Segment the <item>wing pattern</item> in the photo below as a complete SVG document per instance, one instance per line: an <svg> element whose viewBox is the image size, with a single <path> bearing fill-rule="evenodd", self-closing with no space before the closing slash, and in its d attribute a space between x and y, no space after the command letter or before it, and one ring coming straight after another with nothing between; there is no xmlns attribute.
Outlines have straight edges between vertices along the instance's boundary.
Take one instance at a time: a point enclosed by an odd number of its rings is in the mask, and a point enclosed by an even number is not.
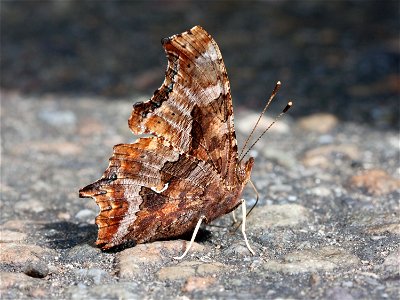
<svg viewBox="0 0 400 300"><path fill-rule="evenodd" d="M96 219L99 229L97 242L104 250L131 240L140 243L181 235L193 229L201 216L206 216L206 223L235 209L240 203L239 196L250 175L252 161L247 165L245 177L239 179L237 171L237 150L233 119L232 103L228 78L219 48L209 34L202 27L197 26L186 32L162 40L169 61L164 82L149 101L136 103L133 108L129 122L129 126L134 134L152 134L152 137L140 138L133 143L116 145L108 167L100 179L80 190L80 197L93 197L100 208L100 212Z"/></svg>

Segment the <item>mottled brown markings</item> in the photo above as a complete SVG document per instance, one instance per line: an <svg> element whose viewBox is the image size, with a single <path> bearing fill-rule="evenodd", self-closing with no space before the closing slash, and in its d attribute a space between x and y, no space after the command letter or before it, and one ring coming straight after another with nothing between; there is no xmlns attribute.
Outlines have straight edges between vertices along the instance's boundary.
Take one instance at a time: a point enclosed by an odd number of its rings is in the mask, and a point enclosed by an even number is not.
<svg viewBox="0 0 400 300"><path fill-rule="evenodd" d="M202 50L201 52L198 50L199 46L195 41L187 39L186 40L184 36L183 39L192 47L190 48L197 52L197 55L195 55L195 59L198 59L200 55L206 58L210 58L208 61L208 64L212 66L215 74L218 74L218 70L216 69L214 64L212 60L211 59L207 54L206 48L202 44ZM209 78L208 79L208 83L209 85L213 85L215 82L215 80L211 80L214 78L209 77L209 73L213 73L211 72L202 72L203 77ZM193 43L197 45L195 47L193 44ZM195 65L197 65L196 63L195 61Z"/></svg>
<svg viewBox="0 0 400 300"><path fill-rule="evenodd" d="M212 85L212 82L208 76L208 74L202 71L198 66L195 60L191 59L186 53L179 51L179 50L176 46L171 43L170 43L167 45L172 47L177 51L181 52L179 59L180 60L182 64L188 61L192 62L192 64L194 64L196 70L199 71L202 76L208 79L207 82L207 86ZM185 72L183 68L180 68L180 72ZM199 55L195 56L195 59L198 59ZM188 78L192 78L189 76L188 76ZM190 75L191 74L187 74L185 75ZM191 43L189 42L188 42L189 44Z"/></svg>
<svg viewBox="0 0 400 300"><path fill-rule="evenodd" d="M168 200L169 199L161 194L157 193L149 188L143 186L139 193L140 196L142 197L143 201L139 206L140 210L151 210L156 211L160 209Z"/></svg>
<svg viewBox="0 0 400 300"><path fill-rule="evenodd" d="M149 101L134 106L129 124L133 133L151 133L165 138L148 138L127 146L121 146L116 149L102 180L98 181L84 196L94 196L102 211L96 221L100 229L97 243L105 249L131 239L138 243L163 238L176 236L193 229L201 214L206 214L208 222L234 209L239 204L238 199L244 184L235 175L237 149L233 127L233 116L228 78L218 46L206 32L198 26L185 33L161 40L169 59L164 82ZM189 144L181 144L182 139L187 139ZM121 226L127 230L120 233ZM140 205L140 210L135 213L136 208ZM131 212L123 212L128 207Z"/></svg>

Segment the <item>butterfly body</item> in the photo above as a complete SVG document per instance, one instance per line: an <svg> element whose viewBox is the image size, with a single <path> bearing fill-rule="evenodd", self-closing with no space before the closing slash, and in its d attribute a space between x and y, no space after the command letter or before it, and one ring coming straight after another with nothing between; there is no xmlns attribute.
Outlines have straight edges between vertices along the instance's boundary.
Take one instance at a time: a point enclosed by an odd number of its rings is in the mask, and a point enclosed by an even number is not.
<svg viewBox="0 0 400 300"><path fill-rule="evenodd" d="M99 228L97 244L105 250L131 240L140 243L179 236L193 230L200 218L204 216L207 223L232 211L241 204L240 196L244 187L250 178L251 171L254 161L251 157L247 162L239 162L233 120L233 113L229 82L220 51L216 43L206 31L197 25L187 32L162 40L168 59L168 65L164 82L149 101L137 103L133 106L132 114L128 122L133 134L150 134L152 137L140 138L133 143L116 145L108 167L100 179L80 190L80 197L93 197L100 208L100 213L95 220Z"/></svg>

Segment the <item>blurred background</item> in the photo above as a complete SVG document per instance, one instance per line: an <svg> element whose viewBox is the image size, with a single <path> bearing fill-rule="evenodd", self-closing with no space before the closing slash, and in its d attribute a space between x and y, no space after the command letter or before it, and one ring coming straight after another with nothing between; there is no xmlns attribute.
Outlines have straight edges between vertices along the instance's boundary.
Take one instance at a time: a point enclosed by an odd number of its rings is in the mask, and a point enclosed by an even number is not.
<svg viewBox="0 0 400 300"><path fill-rule="evenodd" d="M274 104L271 110L280 111L288 99L295 99L295 106L290 115L296 117L321 112L333 113L342 120L363 123L383 129L399 127L400 60L399 37L399 1L277 1L255 2L221 1L58 1L1 1L1 88L38 97L49 94L58 94L76 96L102 97L112 101L116 99L133 99L140 95L151 95L162 83L166 66L166 59L160 43L161 38L184 31L198 24L204 27L214 38L220 46L230 79L234 105L260 110L277 80L281 80L283 84L279 97L280 102Z"/></svg>

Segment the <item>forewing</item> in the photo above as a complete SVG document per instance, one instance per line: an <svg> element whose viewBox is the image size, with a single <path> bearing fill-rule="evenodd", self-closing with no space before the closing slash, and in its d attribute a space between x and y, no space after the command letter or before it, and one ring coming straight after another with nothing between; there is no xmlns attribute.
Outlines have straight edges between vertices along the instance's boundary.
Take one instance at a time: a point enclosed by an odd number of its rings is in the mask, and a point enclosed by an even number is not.
<svg viewBox="0 0 400 300"><path fill-rule="evenodd" d="M208 33L201 27L197 26L181 34L175 35L162 41L168 60L168 65L164 82L149 101L135 104L129 122L130 129L136 134L148 133L164 137L178 150L208 162L221 176L228 184L232 184L235 180L234 163L237 156L237 149L233 121L232 103L229 82L220 51L216 43Z"/></svg>

